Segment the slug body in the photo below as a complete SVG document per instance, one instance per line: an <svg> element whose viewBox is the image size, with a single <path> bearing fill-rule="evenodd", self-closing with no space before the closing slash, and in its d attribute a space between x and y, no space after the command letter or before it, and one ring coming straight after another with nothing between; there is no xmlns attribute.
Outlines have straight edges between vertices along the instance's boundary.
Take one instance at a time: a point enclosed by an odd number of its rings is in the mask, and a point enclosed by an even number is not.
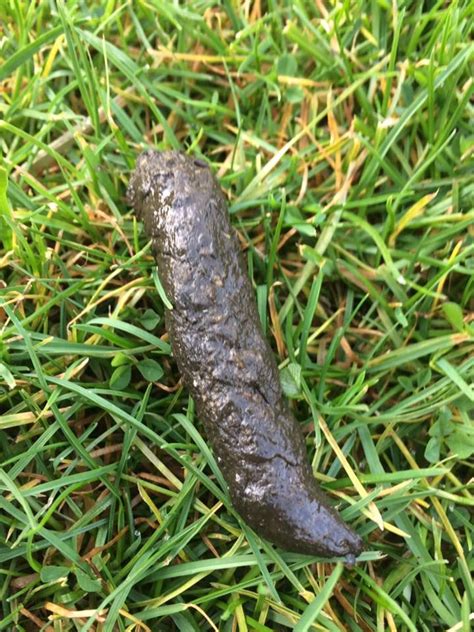
<svg viewBox="0 0 474 632"><path fill-rule="evenodd" d="M204 424L207 436L228 486L233 504L242 517L260 535L287 550L326 556L345 556L349 562L362 550L362 540L339 517L316 484L309 465L301 431L282 396L278 369L270 347L262 332L252 287L246 272L237 237L231 225L223 192L206 164L179 152L147 151L140 155L128 189L128 199L144 223L147 236L152 239L160 280L174 308L166 313L166 322L174 355L185 384L194 398L198 415Z"/></svg>

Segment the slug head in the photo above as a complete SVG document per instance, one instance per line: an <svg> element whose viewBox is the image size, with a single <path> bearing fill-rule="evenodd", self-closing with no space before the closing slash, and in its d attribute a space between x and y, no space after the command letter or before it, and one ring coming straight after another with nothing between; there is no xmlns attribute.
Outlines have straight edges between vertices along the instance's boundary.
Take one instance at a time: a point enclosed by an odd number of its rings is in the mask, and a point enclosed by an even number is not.
<svg viewBox="0 0 474 632"><path fill-rule="evenodd" d="M127 192L127 199L129 203L135 210L139 218L144 221L147 234L151 237L158 236L160 224L169 220L169 215L177 211L202 205L214 195L222 195L214 177L206 163L201 160L177 151L164 151L146 150L138 157L135 171L132 175Z"/></svg>

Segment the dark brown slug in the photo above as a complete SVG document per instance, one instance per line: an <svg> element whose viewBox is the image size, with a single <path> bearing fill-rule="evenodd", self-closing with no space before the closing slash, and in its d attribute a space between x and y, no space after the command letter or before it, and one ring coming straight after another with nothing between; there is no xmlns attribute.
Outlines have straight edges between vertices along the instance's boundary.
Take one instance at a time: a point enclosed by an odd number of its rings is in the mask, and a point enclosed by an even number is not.
<svg viewBox="0 0 474 632"><path fill-rule="evenodd" d="M278 369L270 347L261 330L253 290L246 271L236 235L231 226L225 198L217 181L205 163L177 151L160 152L149 150L140 155L127 192L130 203L144 223L146 234L152 241L160 279L173 308L165 316L174 355L185 384L194 399L198 413L229 489L232 502L242 517L257 533L286 550L325 556L344 556L351 563L364 547L361 538L341 520L317 485L308 462L302 434L282 395Z"/></svg>

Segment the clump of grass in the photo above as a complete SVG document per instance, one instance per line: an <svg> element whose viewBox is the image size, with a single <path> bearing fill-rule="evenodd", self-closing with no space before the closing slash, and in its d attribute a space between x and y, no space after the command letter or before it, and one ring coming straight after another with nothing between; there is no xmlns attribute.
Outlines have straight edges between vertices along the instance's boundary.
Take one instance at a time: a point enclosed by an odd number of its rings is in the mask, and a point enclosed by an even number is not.
<svg viewBox="0 0 474 632"><path fill-rule="evenodd" d="M364 630L469 630L473 598L470 471L474 442L472 430L473 322L472 44L468 35L473 18L472 3L345 2L251 3L117 3L4 3L0 75L0 494L0 630L9 630ZM356 566L279 551L259 539L236 514L171 357L151 253L125 201L124 190L138 151L150 145L182 149L211 160L229 197L232 220L241 237L264 328L280 359L283 386L303 427L316 477L369 545Z"/></svg>

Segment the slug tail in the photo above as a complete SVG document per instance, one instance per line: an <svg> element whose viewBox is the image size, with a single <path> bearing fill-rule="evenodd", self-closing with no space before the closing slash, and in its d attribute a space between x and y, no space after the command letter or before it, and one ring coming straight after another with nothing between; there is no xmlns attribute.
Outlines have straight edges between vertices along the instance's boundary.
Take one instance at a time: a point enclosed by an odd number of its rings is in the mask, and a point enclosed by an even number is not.
<svg viewBox="0 0 474 632"><path fill-rule="evenodd" d="M231 493L234 504L244 519L262 536L284 549L311 555L319 555L327 557L344 557L350 565L365 547L362 538L341 519L338 514L330 505L329 500L316 483L309 467L305 461L290 463L278 457L259 464L258 477L248 468L242 468L239 478L244 484L231 484Z"/></svg>

